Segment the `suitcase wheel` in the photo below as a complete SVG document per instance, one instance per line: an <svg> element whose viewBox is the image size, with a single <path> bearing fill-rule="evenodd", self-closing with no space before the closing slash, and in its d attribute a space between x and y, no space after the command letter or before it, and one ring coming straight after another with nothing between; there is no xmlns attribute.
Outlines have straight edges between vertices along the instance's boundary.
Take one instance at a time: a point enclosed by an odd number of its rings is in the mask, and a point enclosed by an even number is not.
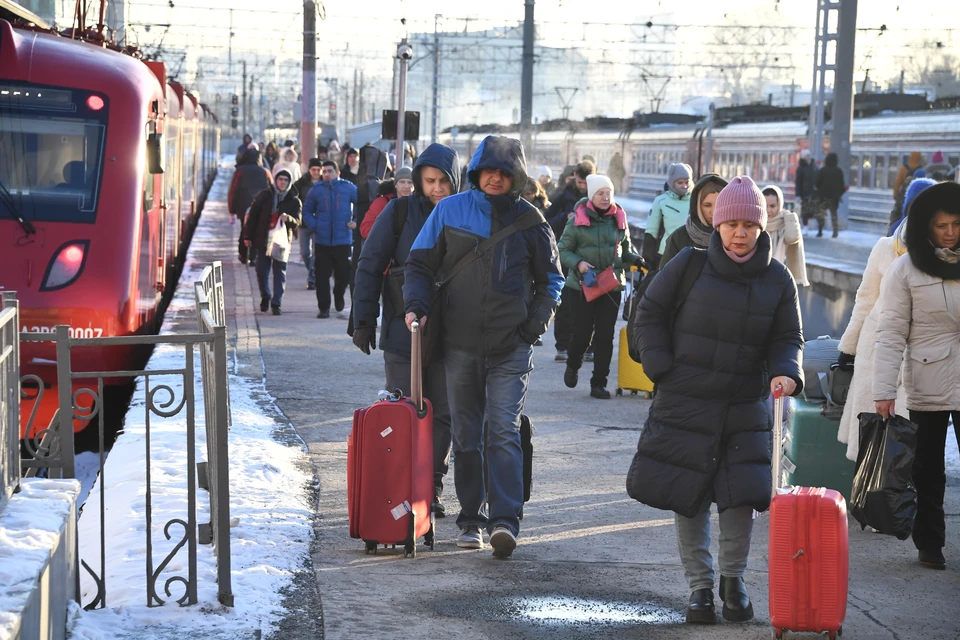
<svg viewBox="0 0 960 640"><path fill-rule="evenodd" d="M409 557L416 558L416 543L405 543L404 546L404 556L405 558Z"/></svg>
<svg viewBox="0 0 960 640"><path fill-rule="evenodd" d="M783 629L774 629L773 632L774 637L778 640L782 640L785 630Z"/></svg>
<svg viewBox="0 0 960 640"><path fill-rule="evenodd" d="M622 396L623 394L623 389L621 388L617 388L615 393L616 393L617 396Z"/></svg>
<svg viewBox="0 0 960 640"><path fill-rule="evenodd" d="M635 390L631 391L631 396L635 396L639 393Z"/></svg>
<svg viewBox="0 0 960 640"><path fill-rule="evenodd" d="M378 546L377 542L369 541L365 541L365 553L368 554L372 552L376 554Z"/></svg>

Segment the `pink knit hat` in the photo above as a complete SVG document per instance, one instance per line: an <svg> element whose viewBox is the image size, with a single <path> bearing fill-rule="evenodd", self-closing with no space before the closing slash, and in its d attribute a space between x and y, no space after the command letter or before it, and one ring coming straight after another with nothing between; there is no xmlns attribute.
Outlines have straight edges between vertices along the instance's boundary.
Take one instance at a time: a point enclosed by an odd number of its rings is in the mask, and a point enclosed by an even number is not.
<svg viewBox="0 0 960 640"><path fill-rule="evenodd" d="M714 210L713 221L714 228L718 228L725 222L738 220L751 221L757 223L763 231L767 224L766 201L761 191L749 176L742 176L733 178L720 192L717 197Z"/></svg>

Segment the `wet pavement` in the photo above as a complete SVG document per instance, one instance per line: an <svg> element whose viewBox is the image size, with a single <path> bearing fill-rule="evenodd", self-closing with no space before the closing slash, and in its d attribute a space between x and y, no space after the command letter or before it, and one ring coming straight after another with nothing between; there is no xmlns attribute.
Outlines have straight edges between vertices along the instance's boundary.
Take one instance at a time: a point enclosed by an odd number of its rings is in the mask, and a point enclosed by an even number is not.
<svg viewBox="0 0 960 640"><path fill-rule="evenodd" d="M254 271L236 262L231 234L238 230L223 221L223 248L233 363L240 372L257 378L266 372L265 386L307 445L317 473L317 516L312 570L322 602L323 637L349 640L388 638L673 638L764 639L772 637L767 610L767 516L757 519L746 581L758 616L746 625L721 623L713 627L690 627L682 622L688 593L678 555L672 514L643 506L625 496L625 476L651 401L628 395L603 402L590 398L585 383L572 392L562 385L563 364L553 362L552 334L546 337L547 346L537 348L526 412L535 426L533 499L526 506L518 548L510 561L493 560L489 550L464 551L453 544L458 531L453 516L438 520L436 550L419 549L417 557L404 559L401 549L366 555L362 541L349 538L346 517L346 440L354 409L373 403L383 380L383 355L359 353L345 333L346 319L317 320L315 293L305 289L305 273L294 245L281 317L258 312ZM960 590L960 475L954 470L947 476L947 572L920 569L912 543L850 528L851 574L845 637L877 639L960 639L960 620L949 603ZM290 624L277 638L318 638L317 630ZM300 611L319 608L307 586L299 585ZM448 513L458 512L450 473L445 501ZM616 361L608 388L616 388Z"/></svg>

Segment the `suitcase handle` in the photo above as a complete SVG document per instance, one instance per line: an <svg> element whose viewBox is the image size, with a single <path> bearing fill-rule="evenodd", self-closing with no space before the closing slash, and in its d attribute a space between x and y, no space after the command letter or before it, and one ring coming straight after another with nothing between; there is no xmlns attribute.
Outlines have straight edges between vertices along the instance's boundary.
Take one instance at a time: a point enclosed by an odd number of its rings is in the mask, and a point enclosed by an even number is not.
<svg viewBox="0 0 960 640"><path fill-rule="evenodd" d="M772 458L772 472L773 476L772 489L772 496L775 497L780 487L782 472L783 440L783 421L784 391L782 385L778 385L774 391L774 414Z"/></svg>
<svg viewBox="0 0 960 640"><path fill-rule="evenodd" d="M411 398L421 417L425 417L425 408L423 400L422 381L421 345L420 322L415 320L411 325Z"/></svg>

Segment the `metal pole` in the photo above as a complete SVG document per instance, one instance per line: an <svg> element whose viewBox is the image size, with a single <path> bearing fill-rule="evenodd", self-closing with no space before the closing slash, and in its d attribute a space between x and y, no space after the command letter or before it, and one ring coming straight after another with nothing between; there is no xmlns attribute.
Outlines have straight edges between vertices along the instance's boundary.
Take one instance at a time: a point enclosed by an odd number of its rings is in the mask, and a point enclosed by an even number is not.
<svg viewBox="0 0 960 640"><path fill-rule="evenodd" d="M397 57L399 65L397 123L397 166L404 166L404 149L405 117L407 82L407 73L409 61L413 53L413 49L408 43L405 37L397 48Z"/></svg>
<svg viewBox="0 0 960 640"><path fill-rule="evenodd" d="M230 12L230 28L228 38L228 77L232 78L232 49L233 27L233 10L231 7Z"/></svg>
<svg viewBox="0 0 960 640"><path fill-rule="evenodd" d="M715 104L710 102L706 136L706 144L704 164L704 168L703 173L712 172L713 141L713 137L712 133L715 116Z"/></svg>
<svg viewBox="0 0 960 640"><path fill-rule="evenodd" d="M841 0L838 26L837 55L835 70L831 144L831 150L837 154L839 167L843 170L847 185L849 184L851 161L852 126L855 87L854 78L854 62L857 12L857 0ZM838 215L840 228L846 228L849 211L849 197L841 199Z"/></svg>
<svg viewBox="0 0 960 640"><path fill-rule="evenodd" d="M247 120L247 67L246 60L242 60L242 66L243 70L242 75L242 84L241 88L242 94L242 98L241 102L243 111L242 112L242 128L244 134L248 133Z"/></svg>
<svg viewBox="0 0 960 640"><path fill-rule="evenodd" d="M75 478L75 459L73 419L74 415L72 379L71 372L70 342L69 327L65 325L57 325L55 329L56 345L60 442L62 466L58 478ZM51 469L51 474L56 475L55 471Z"/></svg>
<svg viewBox="0 0 960 640"><path fill-rule="evenodd" d="M353 89L351 107L351 122L354 126L359 122L358 115L358 106L359 102L358 93L358 79L359 71L356 67L354 70Z"/></svg>
<svg viewBox="0 0 960 640"><path fill-rule="evenodd" d="M525 0L525 15L523 31L523 49L521 87L521 108L520 119L521 141L527 146L530 141L532 122L533 78L534 50L534 8L535 0Z"/></svg>
<svg viewBox="0 0 960 640"><path fill-rule="evenodd" d="M316 90L316 25L317 9L315 0L305 0L303 6L304 10L303 43L303 77L301 93L301 152L300 157L302 169L306 172L308 164L310 158L317 154L316 139L317 117Z"/></svg>
<svg viewBox="0 0 960 640"><path fill-rule="evenodd" d="M398 72L398 59L394 57L393 64L390 110L393 110L397 108L397 94Z"/></svg>
<svg viewBox="0 0 960 640"><path fill-rule="evenodd" d="M438 139L439 121L440 69L440 39L438 27L439 19L442 18L442 14L435 14L435 21L434 43L433 54L433 88L432 103L431 142L436 143Z"/></svg>

